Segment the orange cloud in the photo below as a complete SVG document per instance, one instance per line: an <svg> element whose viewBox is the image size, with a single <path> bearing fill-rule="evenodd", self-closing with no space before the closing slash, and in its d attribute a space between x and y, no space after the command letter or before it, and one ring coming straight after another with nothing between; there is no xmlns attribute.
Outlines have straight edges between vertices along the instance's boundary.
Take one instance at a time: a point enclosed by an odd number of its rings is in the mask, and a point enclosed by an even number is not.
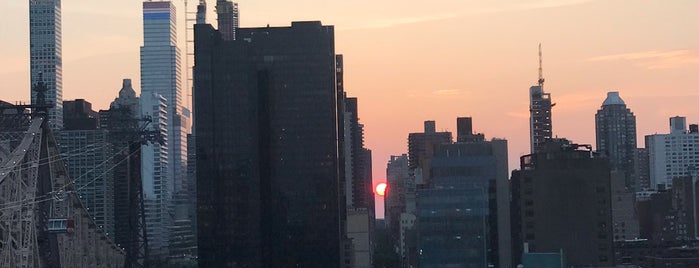
<svg viewBox="0 0 699 268"><path fill-rule="evenodd" d="M586 60L591 62L622 61L630 61L636 64L637 66L651 70L656 69L666 69L682 67L699 63L699 51L693 50L652 50L648 51L617 54L594 57Z"/></svg>

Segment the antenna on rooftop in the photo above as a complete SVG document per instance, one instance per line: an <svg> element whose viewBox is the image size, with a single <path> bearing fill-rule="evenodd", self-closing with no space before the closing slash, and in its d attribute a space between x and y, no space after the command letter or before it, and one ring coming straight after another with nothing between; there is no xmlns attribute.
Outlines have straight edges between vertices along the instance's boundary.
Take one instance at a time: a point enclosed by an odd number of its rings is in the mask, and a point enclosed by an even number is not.
<svg viewBox="0 0 699 268"><path fill-rule="evenodd" d="M543 90L543 86L545 79L543 78L542 59L542 52L541 43L539 43L539 48L538 46L539 52L539 70L538 68L539 74L538 80L538 84Z"/></svg>

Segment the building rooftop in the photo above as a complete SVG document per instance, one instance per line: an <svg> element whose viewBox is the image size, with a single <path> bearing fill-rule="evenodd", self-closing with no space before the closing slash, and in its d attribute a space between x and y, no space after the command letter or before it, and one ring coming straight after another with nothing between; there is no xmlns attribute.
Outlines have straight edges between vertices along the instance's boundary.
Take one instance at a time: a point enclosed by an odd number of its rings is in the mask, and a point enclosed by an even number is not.
<svg viewBox="0 0 699 268"><path fill-rule="evenodd" d="M625 105L625 102L620 98L619 93L620 92L612 91L614 92L609 92L607 93L607 97L603 103L602 105L604 106L609 105Z"/></svg>

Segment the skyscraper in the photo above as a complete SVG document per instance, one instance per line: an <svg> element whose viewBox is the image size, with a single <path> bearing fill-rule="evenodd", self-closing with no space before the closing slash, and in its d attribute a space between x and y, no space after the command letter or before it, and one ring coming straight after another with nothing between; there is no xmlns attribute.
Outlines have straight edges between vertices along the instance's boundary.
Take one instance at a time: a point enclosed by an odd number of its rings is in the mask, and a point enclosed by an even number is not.
<svg viewBox="0 0 699 268"><path fill-rule="evenodd" d="M346 98L345 101L346 106L345 119L349 124L349 128L345 131L349 133L349 138L345 137L345 141L349 143L350 165L345 168L351 169L352 178L346 178L347 182L351 182L351 192L348 197L350 201L348 205L354 207L370 208L373 212L374 202L372 185L371 166L371 150L364 147L364 126L359 123L358 110L358 102L357 98Z"/></svg>
<svg viewBox="0 0 699 268"><path fill-rule="evenodd" d="M293 22L291 27L238 28L235 40L224 41L224 35L207 24L195 24L195 108L197 186L199 266L204 267L340 267L345 207L344 196L340 191L344 175L340 168L341 122L339 103L342 96L337 90L334 28L317 22Z"/></svg>
<svg viewBox="0 0 699 268"><path fill-rule="evenodd" d="M180 190L186 173L187 148L186 144L187 140L186 136L189 123L189 111L183 106L180 73L180 51L177 46L175 5L168 1L163 2L143 2L144 46L141 47L141 73L142 95L155 93L161 95L166 99L168 118L168 137L169 173L172 174L173 188L168 190L175 192ZM147 103L145 106L153 106L158 103ZM150 107L144 107L150 111Z"/></svg>
<svg viewBox="0 0 699 268"><path fill-rule="evenodd" d="M550 93L546 93L544 90L544 81L542 69L542 60L541 45L539 45L539 74L538 85L530 87L529 93L530 101L530 135L531 153L537 153L542 151L544 146L545 141L552 138L552 121L551 108L556 104L552 104Z"/></svg>
<svg viewBox="0 0 699 268"><path fill-rule="evenodd" d="M36 85L41 76L48 90L46 93L46 103L54 106L54 108L49 110L49 124L52 129L59 130L63 128L63 105L62 82L62 38L61 15L61 0L29 0L30 18L30 74L31 86ZM37 104L36 94L33 90L31 93L31 104Z"/></svg>
<svg viewBox="0 0 699 268"><path fill-rule="evenodd" d="M601 108L597 112L595 116L596 136L596 148L598 152L609 159L611 169L623 172L624 174L625 187L630 190L635 189L635 184L633 180L634 166L634 156L637 144L636 139L636 118L620 97L618 92L608 92L607 97L604 101Z"/></svg>
<svg viewBox="0 0 699 268"><path fill-rule="evenodd" d="M224 40L236 40L236 32L239 26L239 15L238 4L229 0L217 0L216 5L217 18L218 26L218 30Z"/></svg>
<svg viewBox="0 0 699 268"><path fill-rule="evenodd" d="M157 252L156 247L161 246L166 255L168 229L171 218L171 211L166 211L172 207L171 199L174 194L183 190L182 185L186 178L187 150L187 135L189 123L189 111L183 105L183 96L181 86L181 54L177 44L176 9L173 3L169 1L160 2L143 2L143 37L144 43L140 50L141 58L141 114L146 115L151 115L153 120L152 126L156 129L166 125L166 142L165 147L167 151L163 154L157 145L150 145L143 149L143 163L144 193L149 228L153 228L154 232L149 231L148 235L153 236L156 241L149 241L149 246L153 246L153 252ZM158 211L158 216L154 213L149 213L148 210ZM161 107L166 107L166 111L157 111ZM167 118L158 118L165 113ZM151 160L152 155L157 158ZM155 181L148 181L151 177ZM148 217L161 217L157 219Z"/></svg>
<svg viewBox="0 0 699 268"><path fill-rule="evenodd" d="M119 91L118 96L111 104L109 110L100 110L99 115L100 128L108 130L108 138L115 154L113 161L115 165L112 170L114 178L114 233L115 242L120 246L132 257L142 250L139 239L142 235L142 212L140 208L141 200L137 192L140 184L134 185L134 182L141 182L141 166L140 141L135 141L133 135L139 128L138 124L140 116L140 102L132 86L131 79L123 79L122 87Z"/></svg>

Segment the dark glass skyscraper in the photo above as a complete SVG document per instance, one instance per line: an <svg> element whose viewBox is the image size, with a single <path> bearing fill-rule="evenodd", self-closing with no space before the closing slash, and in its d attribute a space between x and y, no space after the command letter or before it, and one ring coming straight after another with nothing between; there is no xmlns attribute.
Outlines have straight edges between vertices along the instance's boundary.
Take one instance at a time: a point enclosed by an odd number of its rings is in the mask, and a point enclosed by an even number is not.
<svg viewBox="0 0 699 268"><path fill-rule="evenodd" d="M420 267L511 267L510 262L509 202L507 156L507 140L499 140L485 141L482 134L474 135L467 129L462 129L462 137L470 137L472 141L438 145L431 160L431 175L429 187L417 190L417 224Z"/></svg>
<svg viewBox="0 0 699 268"><path fill-rule="evenodd" d="M633 189L635 184L632 178L634 171L634 156L637 144L636 137L636 119L633 113L627 108L625 103L620 97L618 92L608 92L607 97L600 108L595 115L596 135L596 148L599 153L605 156L609 159L611 169L623 171L625 175L625 184L628 189Z"/></svg>
<svg viewBox="0 0 699 268"><path fill-rule="evenodd" d="M319 22L295 22L289 27L238 28L235 40L227 40L209 24L195 24L195 87L194 96L195 112L199 267L339 267L341 260L342 229L345 200L339 186L344 182L339 161L342 118L337 87L333 26L324 26Z"/></svg>

